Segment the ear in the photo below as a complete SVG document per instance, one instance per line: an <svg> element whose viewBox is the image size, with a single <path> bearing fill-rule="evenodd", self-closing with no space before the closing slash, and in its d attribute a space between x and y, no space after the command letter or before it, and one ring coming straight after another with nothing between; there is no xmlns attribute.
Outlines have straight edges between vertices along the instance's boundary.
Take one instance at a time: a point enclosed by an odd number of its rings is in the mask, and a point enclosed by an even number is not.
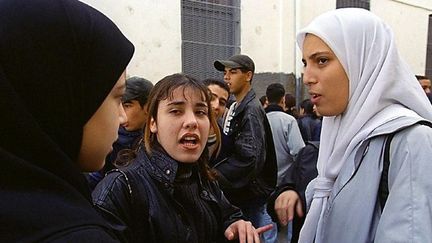
<svg viewBox="0 0 432 243"><path fill-rule="evenodd" d="M148 102L146 102L144 106L142 108L142 112L144 112L144 113L147 117L148 111Z"/></svg>
<svg viewBox="0 0 432 243"><path fill-rule="evenodd" d="M252 78L253 74L252 71L248 71L247 74L247 81L250 82Z"/></svg>
<svg viewBox="0 0 432 243"><path fill-rule="evenodd" d="M156 122L153 117L150 119L150 125L149 123L150 127L150 131L153 133L157 133L157 126Z"/></svg>

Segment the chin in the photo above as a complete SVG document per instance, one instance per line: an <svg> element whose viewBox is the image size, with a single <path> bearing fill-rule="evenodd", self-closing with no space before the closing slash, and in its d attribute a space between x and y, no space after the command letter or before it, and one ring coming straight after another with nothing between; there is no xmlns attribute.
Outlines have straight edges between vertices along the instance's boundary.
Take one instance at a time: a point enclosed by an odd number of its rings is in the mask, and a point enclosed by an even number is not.
<svg viewBox="0 0 432 243"><path fill-rule="evenodd" d="M179 162L182 163L196 163L198 160L200 156L192 155L184 155L186 156L181 156L175 159Z"/></svg>

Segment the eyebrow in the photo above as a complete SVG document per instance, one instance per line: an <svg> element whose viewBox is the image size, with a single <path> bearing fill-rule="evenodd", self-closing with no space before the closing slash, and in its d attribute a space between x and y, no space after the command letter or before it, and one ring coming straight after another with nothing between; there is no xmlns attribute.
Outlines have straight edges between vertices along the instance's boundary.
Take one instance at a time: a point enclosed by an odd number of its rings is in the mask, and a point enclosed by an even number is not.
<svg viewBox="0 0 432 243"><path fill-rule="evenodd" d="M327 51L319 51L317 52L316 52L312 54L307 58L310 59L314 59L316 56L324 54L331 54L331 52ZM304 60L303 58L302 60Z"/></svg>
<svg viewBox="0 0 432 243"><path fill-rule="evenodd" d="M178 106L183 105L187 102L183 101L174 101L170 102L166 105L169 106ZM204 102L199 102L195 105L197 106L202 107L207 107L207 104Z"/></svg>

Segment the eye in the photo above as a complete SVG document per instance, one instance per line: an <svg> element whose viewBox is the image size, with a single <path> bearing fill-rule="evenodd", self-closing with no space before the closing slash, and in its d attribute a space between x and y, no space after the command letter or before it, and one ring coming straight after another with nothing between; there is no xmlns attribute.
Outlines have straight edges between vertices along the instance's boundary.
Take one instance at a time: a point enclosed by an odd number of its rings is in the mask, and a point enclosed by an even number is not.
<svg viewBox="0 0 432 243"><path fill-rule="evenodd" d="M303 67L306 67L306 61L303 59L302 58Z"/></svg>
<svg viewBox="0 0 432 243"><path fill-rule="evenodd" d="M318 64L321 65L326 64L328 62L328 58L324 57L320 57L319 59L318 57Z"/></svg>
<svg viewBox="0 0 432 243"><path fill-rule="evenodd" d="M217 99L217 96L213 94L212 93L211 100L212 101L213 101Z"/></svg>
<svg viewBox="0 0 432 243"><path fill-rule="evenodd" d="M172 109L168 111L170 112L168 113L175 115L181 114L181 110L177 109Z"/></svg>
<svg viewBox="0 0 432 243"><path fill-rule="evenodd" d="M207 116L208 113L207 110L203 109L199 109L201 110L197 110L196 113L198 115L203 116Z"/></svg>

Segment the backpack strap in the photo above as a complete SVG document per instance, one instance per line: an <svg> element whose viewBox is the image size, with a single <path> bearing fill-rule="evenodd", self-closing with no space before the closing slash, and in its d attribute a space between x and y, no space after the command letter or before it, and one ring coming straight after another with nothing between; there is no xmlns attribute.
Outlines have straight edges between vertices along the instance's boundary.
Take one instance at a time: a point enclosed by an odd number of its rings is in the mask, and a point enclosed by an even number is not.
<svg viewBox="0 0 432 243"><path fill-rule="evenodd" d="M383 166L383 170L381 176L378 195L381 207L381 211L383 210L387 200L389 192L388 183L388 174L390 162L390 148L391 142L395 134L407 128L418 124L420 125L424 125L428 126L432 128L432 124L431 122L422 120L410 126L403 128L392 133L387 135L388 136L385 143L384 154Z"/></svg>

